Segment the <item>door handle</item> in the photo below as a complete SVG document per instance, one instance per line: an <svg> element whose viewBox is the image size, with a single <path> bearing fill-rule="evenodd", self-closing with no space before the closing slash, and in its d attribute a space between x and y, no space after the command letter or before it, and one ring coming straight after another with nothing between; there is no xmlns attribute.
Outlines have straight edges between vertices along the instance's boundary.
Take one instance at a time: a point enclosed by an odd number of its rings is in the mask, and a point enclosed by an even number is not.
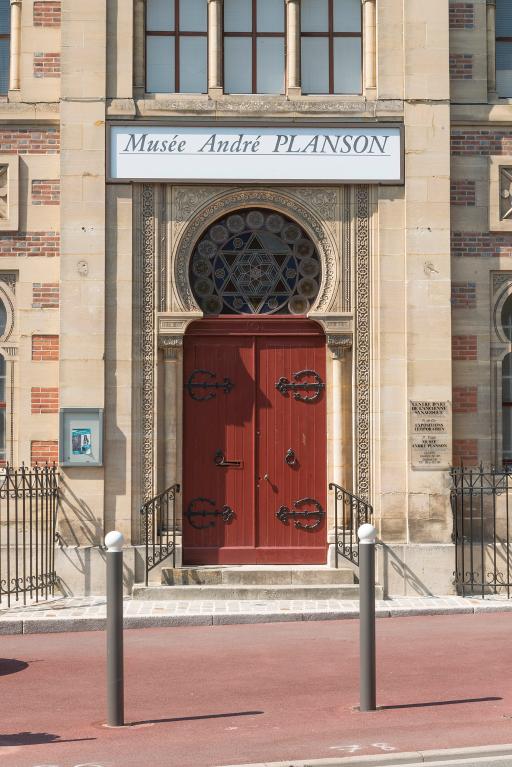
<svg viewBox="0 0 512 767"><path fill-rule="evenodd" d="M226 459L222 450L218 449L215 454L214 458L214 462L217 467L243 468L243 461L235 460L226 460Z"/></svg>

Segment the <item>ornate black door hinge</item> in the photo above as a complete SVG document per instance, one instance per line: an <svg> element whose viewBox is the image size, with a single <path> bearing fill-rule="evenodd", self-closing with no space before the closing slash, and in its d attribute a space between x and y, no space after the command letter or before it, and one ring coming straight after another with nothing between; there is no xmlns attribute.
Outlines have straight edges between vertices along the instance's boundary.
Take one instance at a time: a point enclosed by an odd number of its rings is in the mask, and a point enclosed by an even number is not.
<svg viewBox="0 0 512 767"><path fill-rule="evenodd" d="M223 389L225 394L230 393L235 386L227 376L222 383L217 382L213 383L212 380L216 378L216 374L210 371L201 369L195 369L191 374L184 388L188 390L190 397L196 401L207 401L217 396L215 392L208 392L209 389ZM201 389L205 391L204 396L197 396L196 391ZM207 380L197 380L201 374Z"/></svg>
<svg viewBox="0 0 512 767"><path fill-rule="evenodd" d="M294 399L305 402L313 402L319 399L321 392L326 386L316 371L310 370L303 370L293 374L294 383L290 382L286 377L281 377L276 384L276 388L280 393L285 394L289 391L293 392ZM302 380L309 377L314 379L309 381ZM307 392L312 392L312 396L308 396ZM301 392L305 392L305 396L301 396Z"/></svg>
<svg viewBox="0 0 512 767"><path fill-rule="evenodd" d="M312 498L305 498L293 502L293 508L298 509L306 505L310 505L314 506L315 510L297 511L293 511L282 505L276 513L276 517L282 522L286 524L290 518L295 520L294 524L297 529L308 530L313 530L319 527L324 516L325 512L319 502ZM298 520L302 518L305 519L315 519L316 521L312 524L303 524Z"/></svg>
<svg viewBox="0 0 512 767"><path fill-rule="evenodd" d="M220 517L226 524L231 522L234 518L235 514L229 506L225 506L220 510L215 509L216 501L205 498L199 497L192 500L189 504L185 515L193 528L200 530L215 527L216 523L216 519ZM194 520L198 517L205 519L212 516L215 519L209 521L205 524L197 524ZM196 504L205 504L212 508L196 508Z"/></svg>

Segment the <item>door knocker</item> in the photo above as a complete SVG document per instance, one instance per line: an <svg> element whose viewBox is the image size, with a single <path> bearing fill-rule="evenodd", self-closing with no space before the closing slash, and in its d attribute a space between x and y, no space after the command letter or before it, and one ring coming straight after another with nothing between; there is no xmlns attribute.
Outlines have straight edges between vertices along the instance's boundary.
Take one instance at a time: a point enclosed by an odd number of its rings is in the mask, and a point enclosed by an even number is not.
<svg viewBox="0 0 512 767"><path fill-rule="evenodd" d="M223 506L221 510L215 509L216 501L205 498L199 497L192 500L189 504L185 514L191 526L198 530L202 530L215 527L217 518L221 518L224 523L228 524L234 519L235 514L229 506ZM205 524L198 524L194 521L196 517L201 517L205 519L212 516L214 519L206 522ZM212 508L197 508L198 504L210 506Z"/></svg>
<svg viewBox="0 0 512 767"><path fill-rule="evenodd" d="M296 455L293 449L289 448L285 456L285 463L290 466L296 466L298 462L297 461Z"/></svg>
<svg viewBox="0 0 512 767"><path fill-rule="evenodd" d="M315 402L320 398L321 392L326 386L317 372L312 370L303 370L293 374L294 383L290 382L286 377L281 377L276 384L276 388L281 394L285 395L288 391L292 391L294 399L303 402ZM304 381L303 378L313 378L313 381ZM304 391L304 396L300 394ZM313 392L309 396L308 392Z"/></svg>
<svg viewBox="0 0 512 767"><path fill-rule="evenodd" d="M319 502L312 498L304 498L293 502L294 509L298 509L306 505L311 505L315 507L315 510L297 511L291 511L287 506L281 506L276 513L276 517L285 525L291 517L294 521L295 528L303 530L314 530L319 527L325 514L324 510ZM302 518L305 519L317 519L313 524L303 524L298 520Z"/></svg>
<svg viewBox="0 0 512 767"><path fill-rule="evenodd" d="M235 386L227 376L222 383L211 381L216 378L216 374L210 371L201 369L195 369L191 374L184 388L188 390L190 397L196 401L208 401L217 396L215 391L207 392L211 389L216 390L223 389L225 394L229 394ZM197 390L204 390L204 396L197 396ZM200 376L203 376L203 380L200 380Z"/></svg>

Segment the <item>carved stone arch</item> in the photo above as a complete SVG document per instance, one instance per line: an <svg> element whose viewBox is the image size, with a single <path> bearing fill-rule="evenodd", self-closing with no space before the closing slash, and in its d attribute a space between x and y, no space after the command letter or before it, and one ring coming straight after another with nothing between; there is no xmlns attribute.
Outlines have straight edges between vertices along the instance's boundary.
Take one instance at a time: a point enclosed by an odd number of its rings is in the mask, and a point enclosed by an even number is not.
<svg viewBox="0 0 512 767"><path fill-rule="evenodd" d="M174 267L174 276L178 302L178 312L196 312L200 311L191 289L189 281L189 263L196 244L207 228L217 220L233 211L250 207L268 208L284 214L301 226L315 244L321 261L321 283L319 293L309 314L313 317L316 312L328 312L335 299L339 282L338 247L334 238L314 209L300 201L294 196L292 190L288 193L281 190L255 189L234 189L218 196L198 209L189 224L184 228L177 246Z"/></svg>

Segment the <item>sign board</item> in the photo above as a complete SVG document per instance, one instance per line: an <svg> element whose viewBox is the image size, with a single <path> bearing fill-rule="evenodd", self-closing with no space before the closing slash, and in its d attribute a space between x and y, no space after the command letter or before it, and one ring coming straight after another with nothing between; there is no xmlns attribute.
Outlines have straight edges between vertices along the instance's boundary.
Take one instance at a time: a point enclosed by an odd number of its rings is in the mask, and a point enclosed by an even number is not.
<svg viewBox="0 0 512 767"><path fill-rule="evenodd" d="M225 182L272 182L289 183L360 182L403 183L403 144L401 127L355 127L333 128L293 127L277 128L203 126L199 127L133 125L111 126L110 145L110 179L126 181Z"/></svg>
<svg viewBox="0 0 512 767"><path fill-rule="evenodd" d="M87 467L101 466L103 462L103 410L95 408L61 408L60 413L60 421L59 458L61 465Z"/></svg>
<svg viewBox="0 0 512 767"><path fill-rule="evenodd" d="M450 403L446 401L410 401L410 424L411 464L413 469L448 469L451 464L451 412Z"/></svg>

